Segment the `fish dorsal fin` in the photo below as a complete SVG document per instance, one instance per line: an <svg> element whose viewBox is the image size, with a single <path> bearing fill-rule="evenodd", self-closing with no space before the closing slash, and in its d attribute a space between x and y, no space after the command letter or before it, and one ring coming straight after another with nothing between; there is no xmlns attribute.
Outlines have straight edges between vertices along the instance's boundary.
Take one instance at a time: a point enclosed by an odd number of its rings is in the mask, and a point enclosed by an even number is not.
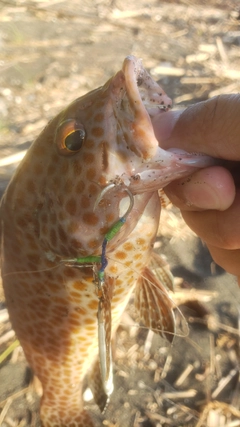
<svg viewBox="0 0 240 427"><path fill-rule="evenodd" d="M148 267L146 267L141 277L138 281L135 292L135 305L141 320L145 326L169 341L172 342L175 332L175 317L173 311L173 302L170 298L165 288L162 284Z"/></svg>
<svg viewBox="0 0 240 427"><path fill-rule="evenodd" d="M167 288L173 292L174 290L174 278L170 270L168 263L158 254L154 252L153 252L151 257L150 264L150 269L151 269L153 273L161 283L163 285Z"/></svg>

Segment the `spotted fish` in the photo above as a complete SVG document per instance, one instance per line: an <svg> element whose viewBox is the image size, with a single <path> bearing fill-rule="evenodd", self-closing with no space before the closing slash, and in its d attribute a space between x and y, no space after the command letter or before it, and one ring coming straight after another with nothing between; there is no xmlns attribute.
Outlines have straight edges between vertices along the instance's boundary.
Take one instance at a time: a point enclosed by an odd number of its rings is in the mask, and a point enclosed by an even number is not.
<svg viewBox="0 0 240 427"><path fill-rule="evenodd" d="M103 410L112 391L111 378L111 337L115 333L122 313L134 289L139 317L146 326L164 335L171 341L174 331L173 305L163 284L152 272L150 266L152 261L161 265L161 261L152 251L158 227L160 214L160 200L158 191L173 180L191 173L193 169L207 166L212 161L206 156L176 151L165 151L161 149L153 131L152 118L164 113L171 107L171 101L161 88L143 68L141 60L129 55L123 62L122 69L103 86L76 100L50 122L30 148L19 166L2 199L0 213L1 225L2 279L11 320L30 366L42 383L43 395L41 402L40 414L43 427L91 427L93 423L83 405L82 392L85 377L92 390L96 401ZM116 231L114 227L120 222L119 218L125 218ZM102 282L98 277L102 267ZM111 238L106 239L110 232Z"/></svg>

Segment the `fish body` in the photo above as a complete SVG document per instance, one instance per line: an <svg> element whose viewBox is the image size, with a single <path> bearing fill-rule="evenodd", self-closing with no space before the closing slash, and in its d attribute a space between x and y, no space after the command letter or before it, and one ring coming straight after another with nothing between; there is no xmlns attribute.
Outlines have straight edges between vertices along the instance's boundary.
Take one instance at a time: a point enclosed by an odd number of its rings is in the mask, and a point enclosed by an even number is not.
<svg viewBox="0 0 240 427"><path fill-rule="evenodd" d="M106 391L99 363L99 336L103 324L107 344L103 342L103 350L108 354L100 356L101 361L111 356L109 346L127 303L134 289L136 302L140 317L146 325L171 339L174 329L174 320L171 302L163 285L153 274L149 268L153 253L153 248L160 217L160 201L158 190L173 180L189 174L194 168L207 166L210 158L184 153L162 150L154 134L151 119L170 107L171 101L157 83L153 81L138 59L130 55L125 59L122 69L103 86L76 100L50 122L30 148L18 168L3 197L0 210L1 228L2 275L4 290L12 324L20 341L29 364L41 382L43 387L40 415L44 427L90 427L94 424L83 407L82 393L83 383L86 376L99 408L103 409L112 390ZM100 289L95 277L102 264L91 260L102 255L104 238L129 208L129 194L132 194L133 204L125 222L106 244L104 275L103 285ZM78 259L89 261L79 263Z"/></svg>

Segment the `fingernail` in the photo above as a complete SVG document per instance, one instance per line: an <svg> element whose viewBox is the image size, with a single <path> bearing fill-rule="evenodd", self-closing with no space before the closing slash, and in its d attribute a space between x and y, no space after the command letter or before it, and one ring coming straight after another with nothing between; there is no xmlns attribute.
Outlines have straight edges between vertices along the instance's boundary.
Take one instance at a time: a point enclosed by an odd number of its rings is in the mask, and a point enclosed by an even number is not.
<svg viewBox="0 0 240 427"><path fill-rule="evenodd" d="M221 210L222 208L222 204L218 192L214 191L214 188L210 186L205 182L201 182L193 180L188 182L187 183L184 193L186 200L186 204L189 206L198 208L203 210L208 209L212 209ZM184 185L184 182L181 184Z"/></svg>

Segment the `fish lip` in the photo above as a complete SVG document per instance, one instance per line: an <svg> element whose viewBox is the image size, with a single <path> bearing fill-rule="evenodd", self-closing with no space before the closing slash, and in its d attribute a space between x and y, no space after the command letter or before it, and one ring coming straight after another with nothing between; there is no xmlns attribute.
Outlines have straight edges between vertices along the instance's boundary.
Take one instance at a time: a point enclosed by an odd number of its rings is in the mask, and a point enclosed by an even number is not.
<svg viewBox="0 0 240 427"><path fill-rule="evenodd" d="M129 147L134 153L146 160L151 159L156 153L159 143L155 136L151 118L168 111L172 104L171 100L165 93L161 87L152 78L143 66L141 60L132 55L125 57L122 69L127 98L132 115L133 121L129 123L132 136Z"/></svg>

